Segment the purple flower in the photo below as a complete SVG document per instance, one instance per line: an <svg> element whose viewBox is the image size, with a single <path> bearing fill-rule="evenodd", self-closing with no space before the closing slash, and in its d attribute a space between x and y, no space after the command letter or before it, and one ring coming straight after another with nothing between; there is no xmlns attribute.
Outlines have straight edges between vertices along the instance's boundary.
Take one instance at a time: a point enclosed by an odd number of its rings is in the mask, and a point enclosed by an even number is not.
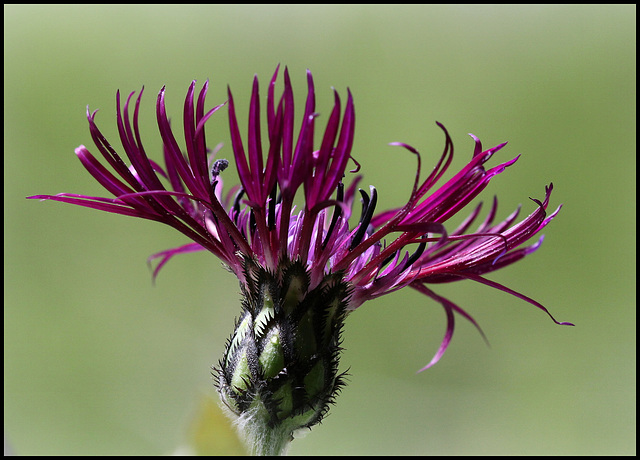
<svg viewBox="0 0 640 460"><path fill-rule="evenodd" d="M196 97L194 80L185 99L183 125L185 151L180 147L166 113L164 87L157 97L156 115L164 150L164 167L149 158L143 146L138 126L141 93L132 105L132 92L122 106L119 92L117 96L117 124L121 142L129 163L109 144L95 123L96 112L87 112L92 139L112 172L83 145L75 153L92 176L114 197L110 198L75 194L39 195L31 198L55 200L120 214L164 222L185 234L193 242L150 256L158 261L153 277L173 255L206 249L217 256L238 277L244 298L243 312L218 371L218 382L226 404L238 414L248 409L257 393L277 395L265 404L271 424L305 412L295 406L312 407L313 414L300 425L309 427L320 419L342 382L336 370L343 317L366 301L409 286L441 304L447 315L447 329L439 350L423 370L437 363L450 343L456 312L479 328L474 319L459 306L435 293L429 285L469 279L515 295L551 315L537 301L482 276L519 260L538 249L543 239L525 245L555 217L561 207L547 214L552 185L546 186L543 200L532 199L536 206L531 214L517 222L519 208L503 221L495 222L498 202L495 198L486 217L471 229L481 214L479 204L455 230L445 230L445 222L469 204L493 178L515 162L518 157L487 169L485 165L506 143L484 150L479 139L472 135L476 147L467 165L438 187L453 158L453 143L444 125L445 147L438 162L426 179L421 179L421 157L417 150L403 143L393 143L416 155L418 165L413 184L407 182L408 202L399 208L377 212L377 189L358 190L360 165L352 157L355 122L354 102L349 90L345 106L334 90L334 105L318 144L315 135L317 118L313 77L307 72L308 91L299 130L295 133L294 100L289 74L285 68L283 93L276 98L277 69L271 80L266 100L266 133L262 129L258 79L254 77L246 142L241 137L233 95L228 90L228 114L232 151L241 184L225 188L223 178L230 161L216 158L220 148L208 149L204 124L226 104L205 110L208 81ZM283 373L305 384L308 391L303 395L283 394ZM309 376L315 363L321 363L318 388L309 389ZM313 350L306 350L309 339L302 340L305 321L307 317ZM311 363L301 371L292 368L302 355ZM362 204L361 211L352 215L357 197ZM265 376L281 383L265 382ZM330 351L319 359L321 349ZM356 168L348 171L351 159Z"/></svg>

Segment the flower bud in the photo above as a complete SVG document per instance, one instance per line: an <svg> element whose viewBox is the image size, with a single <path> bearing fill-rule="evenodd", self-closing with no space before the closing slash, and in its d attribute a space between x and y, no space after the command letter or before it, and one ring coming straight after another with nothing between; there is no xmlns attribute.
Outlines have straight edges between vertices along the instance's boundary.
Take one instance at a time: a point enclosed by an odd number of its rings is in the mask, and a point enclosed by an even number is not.
<svg viewBox="0 0 640 460"><path fill-rule="evenodd" d="M243 311L227 344L223 359L219 363L217 385L223 402L237 417L245 436L250 437L248 444L258 453L281 453L298 429L311 427L322 419L343 383L343 374L338 374L340 335L346 312L346 304L349 294L349 286L344 282L340 273L328 274L317 287L310 289L310 277L301 262L282 262L275 274L250 261L245 261L245 282L242 286L243 300Z"/></svg>

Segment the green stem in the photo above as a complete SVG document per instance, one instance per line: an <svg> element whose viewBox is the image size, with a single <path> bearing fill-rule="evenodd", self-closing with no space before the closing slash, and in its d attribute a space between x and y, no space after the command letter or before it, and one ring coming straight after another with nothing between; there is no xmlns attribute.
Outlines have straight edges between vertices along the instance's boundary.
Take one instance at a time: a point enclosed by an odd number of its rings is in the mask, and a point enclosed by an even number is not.
<svg viewBox="0 0 640 460"><path fill-rule="evenodd" d="M242 415L236 422L239 432L252 455L261 456L268 456L285 455L293 438L292 433L292 426L287 423L282 423L272 427L269 421L269 414L262 404L258 404L258 406L253 408Z"/></svg>

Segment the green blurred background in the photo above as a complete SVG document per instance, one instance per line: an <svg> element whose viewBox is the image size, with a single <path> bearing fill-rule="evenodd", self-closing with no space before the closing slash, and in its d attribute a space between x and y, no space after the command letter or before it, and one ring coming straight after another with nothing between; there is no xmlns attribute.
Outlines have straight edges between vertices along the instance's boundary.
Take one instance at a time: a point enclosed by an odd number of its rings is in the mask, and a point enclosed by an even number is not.
<svg viewBox="0 0 640 460"><path fill-rule="evenodd" d="M326 117L332 102L331 86L344 95L348 86L355 96L357 123L354 155L363 166L364 185L376 184L382 209L405 203L414 177L415 157L386 144L402 140L421 150L425 175L442 150L443 135L433 122L443 122L453 136L457 155L451 173L469 159L474 145L466 133L478 135L487 147L509 140L492 165L523 153L516 164L492 181L483 197L500 196L500 218L522 203L524 216L536 207L527 197L542 198L545 184L554 181L553 207L565 204L559 216L546 230L543 248L527 260L489 277L543 302L559 320L576 322L576 328L556 326L545 314L514 297L468 281L435 289L466 309L480 322L492 345L488 349L472 326L460 318L450 350L435 368L415 374L432 357L446 328L442 308L410 289L368 303L347 319L342 369L350 368L350 382L323 424L293 444L290 454L422 454L575 455L636 454L635 173L636 157L636 5L608 6L21 6L4 6L4 411L5 433L16 453L36 455L161 454L173 452L193 437L192 425L203 399L213 395L209 367L219 359L239 308L237 282L210 253L185 254L165 266L154 287L145 259L152 253L188 242L179 232L157 224L56 203L24 200L27 195L66 192L104 195L72 152L80 143L92 148L84 107L99 109L98 124L116 146L115 93L145 89L141 124L147 150L160 160L154 105L157 91L166 84L168 109L178 128L184 95L191 80L210 80L209 107L226 100L226 85L230 83L244 118L253 74L261 76L262 95L277 63L288 66L299 98L305 93L305 68L315 76L319 111ZM208 122L208 142L228 141L224 111ZM228 438L226 427L208 419L220 444Z"/></svg>

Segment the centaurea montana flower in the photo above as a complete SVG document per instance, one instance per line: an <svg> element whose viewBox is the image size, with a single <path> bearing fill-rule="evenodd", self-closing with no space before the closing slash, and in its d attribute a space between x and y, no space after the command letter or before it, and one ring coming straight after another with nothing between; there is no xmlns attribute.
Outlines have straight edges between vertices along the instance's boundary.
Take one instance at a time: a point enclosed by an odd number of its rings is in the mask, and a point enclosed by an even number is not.
<svg viewBox="0 0 640 460"><path fill-rule="evenodd" d="M104 137L95 123L96 112L87 111L91 137L114 174L82 145L74 151L87 170L114 198L72 194L44 195L29 197L65 202L114 213L158 221L170 225L192 239L191 243L153 255L150 259L159 261L152 276L174 255L201 250L211 251L239 278L243 309L216 372L217 385L223 402L237 418L255 453L281 453L297 429L315 425L325 414L344 380L337 370L344 317L367 301L409 286L439 303L445 310L447 321L446 333L434 357L422 370L434 365L448 348L454 329L454 313L481 328L465 310L432 290L429 285L469 279L517 296L549 314L545 307L526 296L482 276L517 261L539 248L543 238L528 246L522 246L548 224L560 210L546 214L553 185L546 186L544 200L533 200L537 208L528 216L516 223L519 209L496 224L497 199L474 231L468 231L481 213L479 204L456 229L447 232L444 223L477 197L493 177L514 163L518 157L487 169L484 164L507 143L484 150L479 139L471 135L476 145L469 163L442 185L435 187L450 166L453 156L453 143L444 125L445 147L440 159L426 179L421 179L421 154L405 143L393 143L416 155L418 168L405 206L376 213L377 191L371 186L368 193L358 188L361 175L346 179L349 160L354 161L356 174L361 167L351 156L355 124L354 101L349 90L343 115L341 99L334 89L334 103L318 148L314 147L316 124L315 91L311 72L307 72L308 91L299 132L294 131L294 98L289 74L285 68L283 94L276 99L277 68L266 95L266 141L263 145L258 78L254 78L249 110L247 143L242 141L233 96L228 89L228 117L232 149L240 183L225 192L222 176L229 163L207 148L204 125L224 104L205 110L208 81L196 97L194 80L190 86L184 104L184 152L180 147L165 111L165 88L159 92L156 107L157 121L164 148L164 167L147 157L139 131L140 92L131 112L133 93L123 103L117 94L117 128L129 166ZM352 208L359 194L362 204L360 219L351 219ZM303 204L296 203L298 191L303 193Z"/></svg>

